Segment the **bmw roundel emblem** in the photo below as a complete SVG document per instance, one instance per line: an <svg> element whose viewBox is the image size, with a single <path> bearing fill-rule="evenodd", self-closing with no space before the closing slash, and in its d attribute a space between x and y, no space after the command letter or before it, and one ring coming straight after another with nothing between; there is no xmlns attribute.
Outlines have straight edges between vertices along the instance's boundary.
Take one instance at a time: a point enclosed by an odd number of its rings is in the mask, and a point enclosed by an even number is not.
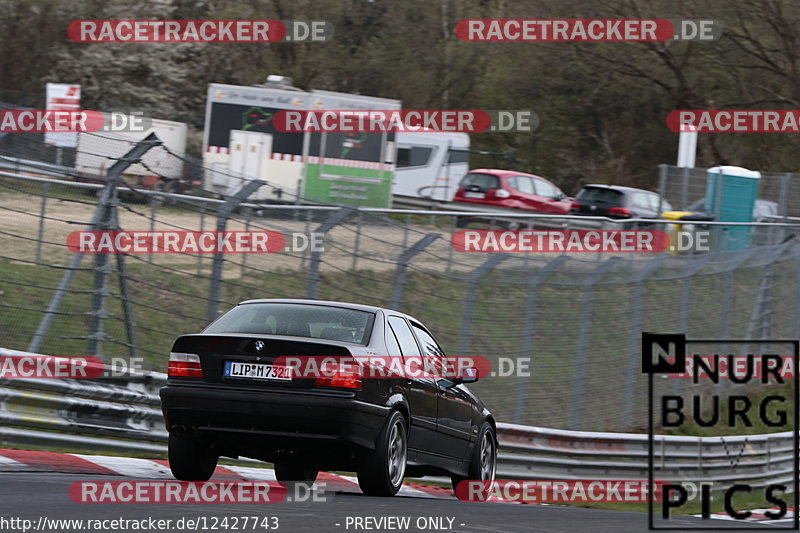
<svg viewBox="0 0 800 533"><path fill-rule="evenodd" d="M265 348L265 344L263 341L259 340L255 342L254 346L256 351L260 352L264 350Z"/></svg>

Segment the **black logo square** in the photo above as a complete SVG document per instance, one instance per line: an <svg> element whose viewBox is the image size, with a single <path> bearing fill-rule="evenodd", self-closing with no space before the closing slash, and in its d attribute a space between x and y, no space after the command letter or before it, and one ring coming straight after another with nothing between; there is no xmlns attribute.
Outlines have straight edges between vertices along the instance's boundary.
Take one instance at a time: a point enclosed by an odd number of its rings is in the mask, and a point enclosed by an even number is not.
<svg viewBox="0 0 800 533"><path fill-rule="evenodd" d="M684 334L661 334L642 332L642 369L645 374L661 373L666 374L680 374L686 369L686 338Z"/></svg>

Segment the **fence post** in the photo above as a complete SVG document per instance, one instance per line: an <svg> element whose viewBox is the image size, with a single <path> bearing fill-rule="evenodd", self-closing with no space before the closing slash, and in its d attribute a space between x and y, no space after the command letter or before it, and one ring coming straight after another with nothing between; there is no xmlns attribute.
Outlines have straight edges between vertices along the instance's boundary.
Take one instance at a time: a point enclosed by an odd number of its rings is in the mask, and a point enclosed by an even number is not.
<svg viewBox="0 0 800 533"><path fill-rule="evenodd" d="M792 173L787 172L783 176L781 181L780 192L779 215L786 217L790 215L789 210L789 204L790 184L792 177Z"/></svg>
<svg viewBox="0 0 800 533"><path fill-rule="evenodd" d="M204 201L201 205L200 219L199 230L201 233L204 232L206 210L208 205ZM197 274L199 277L202 273L202 254L198 252L197 257Z"/></svg>
<svg viewBox="0 0 800 533"><path fill-rule="evenodd" d="M470 334L474 304L476 288L478 281L503 261L509 257L506 253L497 253L491 255L487 260L472 271L467 277L467 283L462 321L459 344L459 355L464 357L468 353L471 343L471 336Z"/></svg>
<svg viewBox="0 0 800 533"><path fill-rule="evenodd" d="M44 183L42 186L42 197L40 207L40 216L38 230L38 236L36 246L35 261L36 265L41 263L41 250L44 237L44 232L46 209L46 204L49 192L49 183Z"/></svg>
<svg viewBox="0 0 800 533"><path fill-rule="evenodd" d="M157 212L157 204L159 203L159 199L155 196L151 196L150 217L149 231L152 233L155 231L155 223ZM148 262L152 263L153 257L152 250L152 246L149 253L148 251Z"/></svg>
<svg viewBox="0 0 800 533"><path fill-rule="evenodd" d="M681 296L681 301L679 313L679 322L678 327L680 332L688 335L688 315L690 302L692 279L699 271L710 259L710 254L699 254L691 259L688 266L681 276L682 277ZM672 379L672 387L673 394L678 395L684 380L678 379Z"/></svg>
<svg viewBox="0 0 800 533"><path fill-rule="evenodd" d="M317 295L317 287L319 280L319 266L321 258L321 252L317 250L311 250L310 262L307 279L307 298L312 299L316 299ZM342 207L332 212L326 220L326 221L316 228L315 233L321 233L325 234L355 212L358 208L350 207Z"/></svg>
<svg viewBox="0 0 800 533"><path fill-rule="evenodd" d="M574 430L578 429L581 424L583 405L585 370L591 319L591 308L592 288L595 283L621 261L619 257L611 257L590 273L582 283L583 287L583 304L579 328L577 351L576 375L573 394L573 407L570 428Z"/></svg>
<svg viewBox="0 0 800 533"><path fill-rule="evenodd" d="M644 283L652 273L662 266L669 256L662 253L647 264L638 272L633 281L634 287L634 292L632 300L632 313L631 334L628 349L628 361L626 372L623 412L622 420L626 422L632 419L633 411L633 400L636 382L637 368L640 362L639 356L641 344L641 337L644 288Z"/></svg>
<svg viewBox="0 0 800 533"><path fill-rule="evenodd" d="M682 203L681 208L685 210L688 209L688 187L689 173L690 167L684 167L682 177L682 184L681 199Z"/></svg>
<svg viewBox="0 0 800 533"><path fill-rule="evenodd" d="M238 191L217 208L217 219L216 230L218 234L224 232L226 228L228 219L235 209L241 203L267 182L260 180L252 180L247 183ZM207 317L209 322L214 320L217 316L220 302L220 288L223 268L224 254L220 252L213 254L209 298L208 314Z"/></svg>
<svg viewBox="0 0 800 533"><path fill-rule="evenodd" d="M567 255L560 255L535 272L531 277L528 286L528 296L525 315L525 327L521 347L521 354L527 354L533 361L533 356L538 289L541 284L553 273L560 269L571 258ZM530 378L519 376L517 382L516 398L513 416L514 423L523 423L524 409L527 398L527 388Z"/></svg>
<svg viewBox="0 0 800 533"><path fill-rule="evenodd" d="M359 252L363 212L359 209L356 219L356 229L354 239L354 248L352 253L352 257L351 270L356 271L357 267L357 263Z"/></svg>
<svg viewBox="0 0 800 533"><path fill-rule="evenodd" d="M244 216L245 220L245 227L244 231L249 233L251 224L251 215L248 209ZM247 266L246 265L248 254L242 254L242 259L240 264L241 268L241 276L244 277L245 275Z"/></svg>
<svg viewBox="0 0 800 533"><path fill-rule="evenodd" d="M117 186L121 179L121 173L130 166L137 163L144 154L153 147L162 144L154 132L140 141L127 153L116 161L109 169L106 176L107 183L98 200L97 206L87 228L88 232L103 229L102 225L108 223L111 211L116 208L117 196ZM77 252L72 258L46 310L28 347L28 352L37 352L40 348L42 342L78 268L82 260L83 254ZM91 312L93 316L90 332L90 355L96 355L91 351L96 350L99 354L100 342L93 344L93 340L99 340L103 311L94 307ZM95 284L98 285L98 277L106 274L98 270L96 265L95 276ZM93 299L93 305L99 303Z"/></svg>
<svg viewBox="0 0 800 533"><path fill-rule="evenodd" d="M664 210L662 209L663 201L666 196L666 187L667 181L668 165L664 164L660 164L658 168L659 168L659 199L658 212L660 213Z"/></svg>
<svg viewBox="0 0 800 533"><path fill-rule="evenodd" d="M438 233L428 233L401 254L397 261L397 266L390 306L393 309L399 309L402 297L405 278L406 267L411 260L428 246L435 240L442 235Z"/></svg>
<svg viewBox="0 0 800 533"><path fill-rule="evenodd" d="M121 303L123 311L123 317L128 343L129 356L133 359L137 357L136 329L131 306L126 267L124 254L116 254L117 269ZM113 211L113 230L120 230L121 228L119 223L118 210Z"/></svg>

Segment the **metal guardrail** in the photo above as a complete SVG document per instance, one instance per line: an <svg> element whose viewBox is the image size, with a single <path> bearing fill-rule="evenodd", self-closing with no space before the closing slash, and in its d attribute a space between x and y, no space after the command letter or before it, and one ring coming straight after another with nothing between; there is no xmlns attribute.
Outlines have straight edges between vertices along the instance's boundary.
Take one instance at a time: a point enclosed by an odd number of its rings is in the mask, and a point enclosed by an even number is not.
<svg viewBox="0 0 800 533"><path fill-rule="evenodd" d="M413 208L395 208L357 207L357 211L366 213L383 214L433 216L458 216L468 218L473 217L487 220L522 219L556 225L571 229L620 229L624 225L638 224L666 226L685 225L690 226L729 227L800 228L800 217L766 217L775 222L749 222L703 221L633 218L621 219L599 216L564 214L549 214L508 208L475 206L468 204L453 202L445 203L424 201L418 202L399 201L398 206L408 206ZM76 188L102 190L106 185L22 174L14 172L0 171L0 178L5 177L42 184L63 185ZM193 205L208 204L224 204L226 200L215 197L204 197L137 188L136 192L142 196L169 199ZM263 209L292 211L299 209L311 211L339 211L343 206L316 204L295 204L257 203L244 201L237 206L256 210ZM123 184L121 188L125 189L129 185Z"/></svg>
<svg viewBox="0 0 800 533"><path fill-rule="evenodd" d="M102 370L107 377L98 380L82 379L20 378L0 379L0 424L0 445L44 445L56 447L77 447L108 451L129 451L134 450L162 452L167 438L159 405L158 389L166 383L166 374L153 372L115 375L117 370L107 364ZM0 348L0 361L5 358L43 358L43 355Z"/></svg>
<svg viewBox="0 0 800 533"><path fill-rule="evenodd" d="M644 479L648 477L649 440L647 435L639 434L568 431L500 423L497 427L500 451L497 470L499 478L524 479ZM744 436L704 437L655 435L653 446L655 479L674 481L712 482L720 488L738 481L748 481L753 488L780 482L792 484L795 450L793 431L769 434Z"/></svg>
<svg viewBox="0 0 800 533"><path fill-rule="evenodd" d="M167 381L164 373L144 372L100 379L72 379L16 378L0 380L0 422L7 427L0 428L0 446L41 445L62 448L120 452L164 452L167 436L160 413L158 390ZM497 470L498 478L515 479L605 479L609 480L646 479L648 475L648 436L640 434L569 431L503 423L498 423L499 456ZM762 435L719 437L658 436L654 438L655 479L673 481L704 481L724 486L735 481L747 481L754 487L792 480L795 450L793 431ZM0 358L40 358L46 356L0 348ZM111 373L114 369L106 365L104 372Z"/></svg>

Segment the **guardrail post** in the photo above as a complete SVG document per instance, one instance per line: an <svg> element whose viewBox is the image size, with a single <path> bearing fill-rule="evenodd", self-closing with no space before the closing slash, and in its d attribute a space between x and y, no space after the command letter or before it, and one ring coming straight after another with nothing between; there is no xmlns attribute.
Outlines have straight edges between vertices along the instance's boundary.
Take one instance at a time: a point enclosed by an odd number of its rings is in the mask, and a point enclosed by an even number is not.
<svg viewBox="0 0 800 533"><path fill-rule="evenodd" d="M101 194L91 220L86 231L105 229L112 218L112 213L118 203L117 196L117 185L122 181L121 174L130 166L139 162L140 158L151 148L162 144L154 132L139 142L127 153L116 161L109 169L106 176L107 184ZM83 254L75 252L46 310L28 347L28 351L33 352L38 351L56 313L83 258ZM100 349L100 342L104 336L102 332L102 321L105 311L102 307L103 290L106 265L96 259L95 266L95 295L102 298L93 298L92 318L90 328L89 355L96 355ZM96 254L103 257L107 254Z"/></svg>
<svg viewBox="0 0 800 533"><path fill-rule="evenodd" d="M588 345L588 339L591 326L591 310L592 288L595 283L620 262L620 257L611 257L605 262L600 264L593 272L589 274L583 282L583 304L580 322L577 349L576 374L573 395L573 407L570 428L576 430L580 427L582 419L586 364Z"/></svg>
<svg viewBox="0 0 800 533"><path fill-rule="evenodd" d="M312 299L316 299L317 295L317 287L319 280L319 267L321 259L321 252L316 249L311 252L309 269L307 279L307 298ZM332 212L329 216L326 221L316 228L315 233L321 233L325 234L355 212L358 208L350 207L343 207Z"/></svg>
<svg viewBox="0 0 800 533"><path fill-rule="evenodd" d="M267 182L260 180L252 180L247 183L238 191L217 208L217 219L216 230L218 234L224 232L226 228L228 219L235 209L241 203ZM223 268L224 254L220 252L213 255L210 288L208 313L207 317L209 322L214 320L217 316L219 308L220 298L220 288Z"/></svg>
<svg viewBox="0 0 800 533"><path fill-rule="evenodd" d="M528 286L528 296L525 314L525 327L521 347L521 353L529 356L533 362L534 341L535 335L538 288L551 274L559 270L571 258L567 255L561 255L552 260L542 268L538 270L531 276ZM527 402L527 389L531 378L519 376L517 382L516 398L513 416L514 423L522 423L524 416L525 406Z"/></svg>
<svg viewBox="0 0 800 533"><path fill-rule="evenodd" d="M478 281L492 270L503 261L508 258L508 254L502 253L497 253L491 255L487 260L471 272L467 277L467 284L464 302L464 311L462 317L462 323L459 344L459 356L467 355L471 345L471 331L476 288Z"/></svg>
<svg viewBox="0 0 800 533"><path fill-rule="evenodd" d="M405 279L406 268L409 262L417 255L421 252L435 240L442 235L438 233L428 233L401 254L397 261L397 267L395 275L394 285L391 300L390 307L395 310L399 309L402 297Z"/></svg>

